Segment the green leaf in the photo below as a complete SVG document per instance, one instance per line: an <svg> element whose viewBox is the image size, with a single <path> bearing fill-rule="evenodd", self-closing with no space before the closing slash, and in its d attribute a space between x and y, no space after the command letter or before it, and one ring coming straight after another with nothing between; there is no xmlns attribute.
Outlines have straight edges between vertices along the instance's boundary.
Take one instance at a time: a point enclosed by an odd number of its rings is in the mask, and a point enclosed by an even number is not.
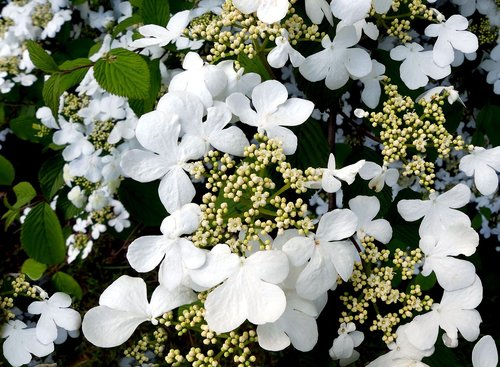
<svg viewBox="0 0 500 367"><path fill-rule="evenodd" d="M83 58L65 62L61 65L67 72L54 74L44 83L43 92L43 98L47 106L50 107L54 116L58 116L59 99L62 94L69 89L80 83L84 77L91 65L83 65L83 60L87 60ZM73 68L75 70L68 71Z"/></svg>
<svg viewBox="0 0 500 367"><path fill-rule="evenodd" d="M38 176L40 183L41 190L47 200L51 200L54 196L64 184L63 173L63 169L65 162L61 155L57 155L50 158L43 163L40 169Z"/></svg>
<svg viewBox="0 0 500 367"><path fill-rule="evenodd" d="M415 281L415 283L420 285L422 291L426 291L432 289L436 283L437 280L434 272L433 272L428 276L424 276L420 273L416 276Z"/></svg>
<svg viewBox="0 0 500 367"><path fill-rule="evenodd" d="M75 71L79 69L84 69L85 71L89 71L87 70L95 64L90 60L90 59L82 57L83 58L78 58L73 60L69 60L65 61L61 64L59 66L60 69L65 72L71 72ZM66 75L68 73L61 73L62 75Z"/></svg>
<svg viewBox="0 0 500 367"><path fill-rule="evenodd" d="M16 136L20 139L36 143L43 141L44 139L38 136L39 130L35 127L42 125L40 121L36 117L32 116L20 116L10 121L10 127Z"/></svg>
<svg viewBox="0 0 500 367"><path fill-rule="evenodd" d="M34 280L38 280L40 279L47 268L45 264L37 262L36 260L29 258L23 264L21 268L21 272L29 276L30 279Z"/></svg>
<svg viewBox="0 0 500 367"><path fill-rule="evenodd" d="M57 65L51 56L37 43L29 39L26 43L30 58L34 65L39 69L46 73L50 74L60 71Z"/></svg>
<svg viewBox="0 0 500 367"><path fill-rule="evenodd" d="M118 48L112 50L105 56L97 61L94 67L94 76L101 87L111 93L121 96L131 98L144 99L149 96L150 80L150 74L147 63L140 55L122 48Z"/></svg>
<svg viewBox="0 0 500 367"><path fill-rule="evenodd" d="M168 0L147 0L142 3L140 11L144 22L144 24L155 24L164 27L167 25L169 19L170 13L169 4Z"/></svg>
<svg viewBox="0 0 500 367"><path fill-rule="evenodd" d="M251 59L245 54L242 51L238 56L237 60L244 69L244 73L254 72L260 75L263 81L267 80L276 79L273 74L272 70L267 63L267 60L264 62L261 58L257 57Z"/></svg>
<svg viewBox="0 0 500 367"><path fill-rule="evenodd" d="M329 155L329 150L328 143L319 122L313 119L310 119L303 124L292 129L297 136L298 140L298 144L296 152L289 158L289 162L294 166L300 169L305 169L309 167L326 167Z"/></svg>
<svg viewBox="0 0 500 367"><path fill-rule="evenodd" d="M33 208L28 214L21 228L21 243L23 248L29 256L39 262L47 264L58 264L65 260L66 248L60 223L56 215L48 203L40 203Z"/></svg>
<svg viewBox="0 0 500 367"><path fill-rule="evenodd" d="M168 214L158 198L158 190L159 182L142 183L129 179L125 179L120 183L119 194L120 200L132 217L148 226L159 226L163 220Z"/></svg>
<svg viewBox="0 0 500 367"><path fill-rule="evenodd" d="M28 182L23 181L17 184L12 188L16 196L16 202L11 207L11 209L20 209L27 204L36 196L36 192L32 185Z"/></svg>
<svg viewBox="0 0 500 367"><path fill-rule="evenodd" d="M82 290L78 282L70 275L64 272L60 271L54 274L52 278L52 283L55 289L59 291L63 292L75 297L77 300L81 300L83 295Z"/></svg>
<svg viewBox="0 0 500 367"><path fill-rule="evenodd" d="M496 105L486 105L479 113L477 117L477 126L478 130L484 132L488 137L492 145L496 146L500 145L500 132L498 128L498 116L500 116L500 106Z"/></svg>
<svg viewBox="0 0 500 367"><path fill-rule="evenodd" d="M15 177L15 171L13 166L11 162L1 155L0 156L0 185L11 185Z"/></svg>
<svg viewBox="0 0 500 367"><path fill-rule="evenodd" d="M131 107L138 117L144 114L153 110L156 104L160 90L161 86L161 78L159 66L159 59L152 61L148 63L150 74L151 86L149 90L149 96L145 99L132 99L128 101Z"/></svg>
<svg viewBox="0 0 500 367"><path fill-rule="evenodd" d="M112 37L116 37L116 36L130 27L143 22L143 21L142 17L138 14L133 14L133 15L125 19L119 23L115 26L112 33Z"/></svg>

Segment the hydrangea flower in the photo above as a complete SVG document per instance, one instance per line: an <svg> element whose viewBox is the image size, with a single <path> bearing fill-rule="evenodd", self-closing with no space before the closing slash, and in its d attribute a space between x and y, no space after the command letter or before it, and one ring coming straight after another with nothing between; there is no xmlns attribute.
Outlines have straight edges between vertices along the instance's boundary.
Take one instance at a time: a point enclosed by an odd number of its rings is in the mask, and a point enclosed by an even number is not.
<svg viewBox="0 0 500 367"><path fill-rule="evenodd" d="M271 138L277 138L283 142L283 150L285 154L289 155L294 153L297 147L297 138L292 131L283 126L296 126L301 124L306 121L311 114L314 108L314 104L307 100L299 98L292 98L288 99L288 93L285 86L276 80L268 80L255 87L252 92L252 103L256 110L251 108L249 99L241 93L234 93L226 99L226 102L232 112L240 118L241 122L258 128L259 132L264 132Z"/></svg>
<svg viewBox="0 0 500 367"><path fill-rule="evenodd" d="M156 318L177 307L194 302L197 298L192 290L182 287L170 290L160 285L156 288L151 297L152 301L148 302L146 284L142 279L123 275L112 283L101 295L99 299L99 306L93 308L85 314L82 324L82 330L86 338L93 344L99 347L108 348L123 344L133 333L140 324L148 320L157 325Z"/></svg>
<svg viewBox="0 0 500 367"><path fill-rule="evenodd" d="M474 176L474 183L479 192L483 195L492 195L498 188L498 178L497 174L500 170L500 147L495 147L490 149L486 149L482 147L474 147L474 150L468 155L461 158L459 168L462 171L468 176Z"/></svg>

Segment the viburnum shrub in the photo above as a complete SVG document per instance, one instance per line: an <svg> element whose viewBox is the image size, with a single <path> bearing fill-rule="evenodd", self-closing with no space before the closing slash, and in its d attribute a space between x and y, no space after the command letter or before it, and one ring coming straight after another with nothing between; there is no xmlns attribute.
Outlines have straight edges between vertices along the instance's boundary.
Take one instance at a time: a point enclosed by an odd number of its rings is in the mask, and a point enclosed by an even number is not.
<svg viewBox="0 0 500 367"><path fill-rule="evenodd" d="M0 192L2 199L2 278L0 282L0 329L3 346L2 365L119 366L245 366L497 367L499 267L500 236L498 182L500 167L500 9L498 0L27 0L2 0L0 18Z"/></svg>

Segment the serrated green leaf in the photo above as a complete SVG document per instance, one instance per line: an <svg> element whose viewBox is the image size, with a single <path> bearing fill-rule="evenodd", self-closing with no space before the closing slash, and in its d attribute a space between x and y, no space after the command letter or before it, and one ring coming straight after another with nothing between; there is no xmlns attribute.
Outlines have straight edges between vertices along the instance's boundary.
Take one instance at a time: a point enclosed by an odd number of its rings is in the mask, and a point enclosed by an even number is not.
<svg viewBox="0 0 500 367"><path fill-rule="evenodd" d="M37 43L29 39L26 43L30 58L34 65L39 69L46 73L50 74L60 71L57 65L51 56Z"/></svg>
<svg viewBox="0 0 500 367"><path fill-rule="evenodd" d="M14 167L11 162L1 155L0 156L0 185L11 185L15 177L15 171Z"/></svg>
<svg viewBox="0 0 500 367"><path fill-rule="evenodd" d="M128 28L137 24L143 23L143 20L140 14L134 14L133 15L125 19L119 23L115 26L112 33L112 37L116 37L119 34L124 31Z"/></svg>
<svg viewBox="0 0 500 367"><path fill-rule="evenodd" d="M53 275L52 279L52 283L54 287L57 291L63 292L75 297L77 300L81 300L83 294L80 286L78 282L70 275L64 272L60 271Z"/></svg>
<svg viewBox="0 0 500 367"><path fill-rule="evenodd" d="M40 203L30 210L21 228L21 243L23 248L29 256L39 262L47 264L58 264L65 260L66 248L60 223L56 215L48 203Z"/></svg>
<svg viewBox="0 0 500 367"><path fill-rule="evenodd" d="M20 116L10 121L10 128L18 138L32 142L38 143L45 139L43 139L38 135L39 131L36 127L41 125L40 120L33 116Z"/></svg>
<svg viewBox="0 0 500 367"><path fill-rule="evenodd" d="M30 279L35 280L36 280L40 279L47 268L45 264L37 262L36 260L30 258L26 260L25 260L21 268L21 272L27 275Z"/></svg>
<svg viewBox="0 0 500 367"><path fill-rule="evenodd" d="M74 71L78 69L83 69L87 70L95 64L89 59L87 58L76 58L78 59L64 61L64 62L59 65L59 68L64 72L60 74L66 75L68 71L69 72Z"/></svg>
<svg viewBox="0 0 500 367"><path fill-rule="evenodd" d="M63 173L63 169L65 162L61 155L57 155L50 158L43 163L40 169L38 177L40 182L40 185L42 192L47 200L51 200L54 196L64 184Z"/></svg>
<svg viewBox="0 0 500 367"><path fill-rule="evenodd" d="M159 66L159 59L152 61L148 64L150 75L151 86L149 90L149 96L145 99L133 99L129 100L130 106L135 113L139 117L144 114L153 110L156 103L161 86L161 78Z"/></svg>
<svg viewBox="0 0 500 367"><path fill-rule="evenodd" d="M124 97L142 99L148 98L150 85L150 73L146 61L139 55L131 51L122 48L118 48L112 50L105 56L97 61L94 67L94 76L101 87L110 93Z"/></svg>
<svg viewBox="0 0 500 367"><path fill-rule="evenodd" d="M167 25L170 15L169 3L168 0L147 0L142 3L140 10L144 23L145 24L154 24L165 27Z"/></svg>
<svg viewBox="0 0 500 367"><path fill-rule="evenodd" d="M83 66L85 65L76 66L69 61L61 64L70 69L70 65L73 65L74 70L70 72L68 71L61 73L54 74L44 83L43 92L43 98L47 106L50 107L54 116L58 116L59 100L60 96L66 91L80 83L84 77L91 65ZM83 62L84 59L72 60L78 63Z"/></svg>
<svg viewBox="0 0 500 367"><path fill-rule="evenodd" d="M130 179L126 179L121 182L118 194L119 194L120 200L132 217L148 226L159 226L163 220L168 214L158 198L158 181L147 183L140 183Z"/></svg>

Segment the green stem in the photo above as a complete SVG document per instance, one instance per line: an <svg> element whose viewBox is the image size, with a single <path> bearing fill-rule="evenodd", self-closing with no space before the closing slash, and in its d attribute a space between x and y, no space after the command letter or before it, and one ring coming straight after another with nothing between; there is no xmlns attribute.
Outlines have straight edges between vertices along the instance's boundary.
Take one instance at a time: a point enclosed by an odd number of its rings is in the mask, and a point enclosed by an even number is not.
<svg viewBox="0 0 500 367"><path fill-rule="evenodd" d="M285 185L277 191L274 195L276 197L283 193L284 191L288 190L291 186L291 184L289 183Z"/></svg>

